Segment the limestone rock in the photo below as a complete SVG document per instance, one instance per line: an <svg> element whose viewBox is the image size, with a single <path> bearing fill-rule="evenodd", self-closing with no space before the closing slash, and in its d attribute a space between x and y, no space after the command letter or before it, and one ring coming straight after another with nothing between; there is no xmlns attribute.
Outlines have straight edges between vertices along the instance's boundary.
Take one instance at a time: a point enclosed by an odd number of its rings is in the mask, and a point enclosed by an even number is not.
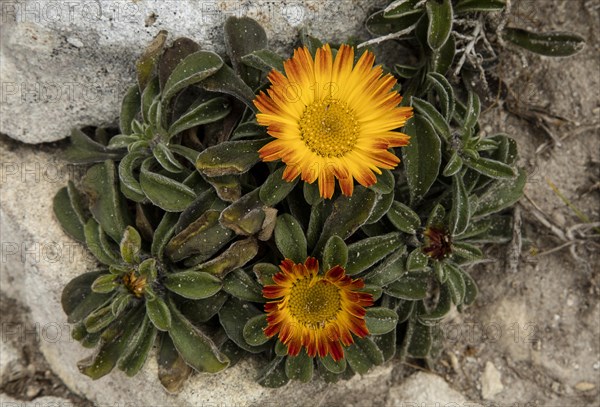
<svg viewBox="0 0 600 407"><path fill-rule="evenodd" d="M484 371L481 380L481 389L482 397L487 400L490 400L504 389L501 379L501 374L498 370L494 365L494 364L488 361L486 363Z"/></svg>
<svg viewBox="0 0 600 407"><path fill-rule="evenodd" d="M415 406L421 406L425 407L433 406L456 405L466 405L467 400L463 395L450 387L443 378L433 374L420 372L411 376L401 384L390 388L386 405L388 407ZM468 403L469 406L478 406L474 403Z"/></svg>

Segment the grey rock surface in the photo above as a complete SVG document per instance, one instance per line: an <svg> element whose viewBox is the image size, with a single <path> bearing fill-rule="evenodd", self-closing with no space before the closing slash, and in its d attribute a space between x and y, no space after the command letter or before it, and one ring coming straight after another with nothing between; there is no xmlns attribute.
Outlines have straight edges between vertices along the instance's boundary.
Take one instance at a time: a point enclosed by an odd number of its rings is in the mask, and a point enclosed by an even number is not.
<svg viewBox="0 0 600 407"><path fill-rule="evenodd" d="M481 381L481 387L482 397L487 400L491 400L499 393L503 391L504 387L501 380L501 375L500 371L496 368L494 364L488 361L485 366L485 369L482 376Z"/></svg>
<svg viewBox="0 0 600 407"><path fill-rule="evenodd" d="M467 405L467 400L462 394L450 387L443 378L434 374L419 372L406 379L402 384L390 388L386 406L388 407L421 406L425 407L436 406L456 405L458 406ZM478 406L480 404L468 402L468 405L472 407Z"/></svg>
<svg viewBox="0 0 600 407"><path fill-rule="evenodd" d="M51 396L46 396L37 398L31 401L27 401L19 400L13 398L5 394L0 393L0 405L4 407L75 407L75 405L69 400Z"/></svg>
<svg viewBox="0 0 600 407"><path fill-rule="evenodd" d="M89 125L102 125L114 122L119 113L120 99L134 78L134 63L151 40L161 30L169 30L171 40L183 36L199 41L203 49L224 53L223 23L228 16L248 16L260 22L267 32L270 44L275 50L289 51L297 41L300 28L306 25L312 34L327 41L342 41L363 32L363 23L370 9L382 1L358 0L295 1L291 0L255 1L138 0L132 1L98 0L61 0L53 1L23 0L2 3L1 20L0 81L2 85L0 107L0 131L17 140L29 143L51 142L67 137L71 128Z"/></svg>

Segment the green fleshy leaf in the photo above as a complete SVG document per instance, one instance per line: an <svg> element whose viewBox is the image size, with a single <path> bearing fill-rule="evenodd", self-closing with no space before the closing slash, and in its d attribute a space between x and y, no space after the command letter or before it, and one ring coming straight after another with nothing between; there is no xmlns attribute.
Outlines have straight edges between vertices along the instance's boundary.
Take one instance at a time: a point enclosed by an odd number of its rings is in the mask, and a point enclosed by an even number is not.
<svg viewBox="0 0 600 407"><path fill-rule="evenodd" d="M354 343L345 349L345 357L352 370L359 374L365 374L370 370L372 366L382 364L384 360L383 354L371 338L368 337L364 338L356 338Z"/></svg>
<svg viewBox="0 0 600 407"><path fill-rule="evenodd" d="M368 18L365 24L368 31L374 36L381 36L406 30L408 32L416 27L417 24L423 13L421 9L419 13L406 13L396 18L386 18L383 11L380 11L373 14Z"/></svg>
<svg viewBox="0 0 600 407"><path fill-rule="evenodd" d="M116 174L115 165L113 161L107 160L102 164L98 164L88 169L82 183L83 189L89 198L89 208L94 218L100 225L105 232L115 241L120 241L126 226L132 224L129 213L126 207L126 203L119 192Z"/></svg>
<svg viewBox="0 0 600 407"><path fill-rule="evenodd" d="M234 296L242 300L254 302L265 302L266 300L262 294L262 287L242 269L237 269L226 275L223 281L223 290L229 294Z"/></svg>
<svg viewBox="0 0 600 407"><path fill-rule="evenodd" d="M191 54L198 51L200 47L197 43L188 38L182 37L173 41L172 45L165 48L158 65L158 74L160 85L160 89L164 90L166 82L167 82L173 71L181 61Z"/></svg>
<svg viewBox="0 0 600 407"><path fill-rule="evenodd" d="M428 282L425 276L404 275L403 277L384 288L385 293L393 297L408 300L419 300L427 297Z"/></svg>
<svg viewBox="0 0 600 407"><path fill-rule="evenodd" d="M408 271L417 271L425 269L427 266L429 261L429 257L423 253L422 249L418 247L411 252L408 257L406 267Z"/></svg>
<svg viewBox="0 0 600 407"><path fill-rule="evenodd" d="M186 363L196 370L200 372L216 373L226 368L229 364L229 359L221 353L216 345L207 335L185 318L171 300L169 306L173 317L171 327L169 333L175 347Z"/></svg>
<svg viewBox="0 0 600 407"><path fill-rule="evenodd" d="M281 341L277 340L274 349L274 351L277 356L287 356L288 354L288 350L287 346L282 343Z"/></svg>
<svg viewBox="0 0 600 407"><path fill-rule="evenodd" d="M95 380L104 376L112 371L130 339L135 333L138 327L137 321L141 316L141 306L129 312L127 317L116 323L110 328L110 335L106 335L97 352L91 356L78 362L77 365L81 373Z"/></svg>
<svg viewBox="0 0 600 407"><path fill-rule="evenodd" d="M90 218L84 228L84 232L87 246L94 256L102 263L108 265L116 265L122 263L118 253L111 245L106 243L106 237L103 231L94 219Z"/></svg>
<svg viewBox="0 0 600 407"><path fill-rule="evenodd" d="M397 338L396 329L394 329L389 332L385 334L376 336L372 338L374 342L377 346L382 352L385 361L391 360L395 356L396 352L396 346Z"/></svg>
<svg viewBox="0 0 600 407"><path fill-rule="evenodd" d="M116 317L112 312L111 306L107 305L93 312L84 319L84 324L86 329L88 333L95 333L100 332L114 321Z"/></svg>
<svg viewBox="0 0 600 407"><path fill-rule="evenodd" d="M167 305L162 299L158 297L150 301L151 300L145 300L146 309L146 313L156 328L161 331L167 331L171 328L172 320L172 314L169 309Z"/></svg>
<svg viewBox="0 0 600 407"><path fill-rule="evenodd" d="M230 17L225 21L224 28L225 47L230 58L234 69L239 76L248 84L253 87L259 84L260 78L260 72L253 68L242 63L242 57L267 47L267 37L265 32L261 25L253 19L246 17L236 18L238 17Z"/></svg>
<svg viewBox="0 0 600 407"><path fill-rule="evenodd" d="M253 271L257 278L260 284L264 285L274 285L273 276L281 271L276 265L269 263L258 263L253 266Z"/></svg>
<svg viewBox="0 0 600 407"><path fill-rule="evenodd" d="M450 128L448 123L442 114L438 112L436 108L428 102L424 100L414 97L412 97L412 105L415 107L416 111L429 121L431 125L432 124L438 135L442 137L447 140L450 140L451 133Z"/></svg>
<svg viewBox="0 0 600 407"><path fill-rule="evenodd" d="M79 201L79 197L76 190L71 181L69 181L69 187L64 187L58 191L53 200L53 211L63 230L70 236L76 240L83 243L85 242L85 236L84 231L85 219L83 214L77 209L81 207L76 202L74 206L73 200ZM71 196L70 191L77 195L78 196Z"/></svg>
<svg viewBox="0 0 600 407"><path fill-rule="evenodd" d="M229 297L229 295L222 290L209 298L197 300L190 300L178 297L176 298L178 307L187 319L195 325L200 325L207 322L217 314Z"/></svg>
<svg viewBox="0 0 600 407"><path fill-rule="evenodd" d="M132 377L138 373L144 365L153 346L157 335L157 331L146 315L139 329L131 339L127 345L122 357L118 362L118 368L124 372L127 376Z"/></svg>
<svg viewBox="0 0 600 407"><path fill-rule="evenodd" d="M93 292L98 293L109 293L113 291L120 283L116 280L117 276L110 274L105 274L100 276L93 282L91 287Z"/></svg>
<svg viewBox="0 0 600 407"><path fill-rule="evenodd" d="M120 242L120 250L121 256L127 263L132 264L136 264L140 262L140 258L141 246L142 242L141 237L136 229L129 225L125 230L122 238Z"/></svg>
<svg viewBox="0 0 600 407"><path fill-rule="evenodd" d="M204 255L208 257L213 255L219 251L224 245L232 239L233 233L230 229L223 227L219 222L220 212L215 210L207 210L188 226L170 240L165 249L165 252L172 261L177 262L195 255Z"/></svg>
<svg viewBox="0 0 600 407"><path fill-rule="evenodd" d="M126 153L126 149L115 149L109 148L93 140L80 130L78 129L72 129L70 137L70 144L65 153L65 158L68 162L76 164L81 164L100 163L106 160L120 160Z"/></svg>
<svg viewBox="0 0 600 407"><path fill-rule="evenodd" d="M444 224L444 220L446 215L446 211L444 207L440 204L436 204L429 215L427 220L426 227L440 227Z"/></svg>
<svg viewBox="0 0 600 407"><path fill-rule="evenodd" d="M411 234L415 234L421 223L419 216L409 207L395 200L387 214L388 220L400 231Z"/></svg>
<svg viewBox="0 0 600 407"><path fill-rule="evenodd" d="M140 111L141 107L141 95L137 84L130 87L127 91L122 101L121 107L119 124L120 130L123 135L128 135L132 134L131 123Z"/></svg>
<svg viewBox="0 0 600 407"><path fill-rule="evenodd" d="M71 280L63 289L61 296L61 304L64 312L67 314L69 323L75 323L80 321L92 312L102 306L112 296L109 294L99 294L92 292L91 287L92 283L99 277L106 274L100 270L99 272L88 272L80 275Z"/></svg>
<svg viewBox="0 0 600 407"><path fill-rule="evenodd" d="M178 64L172 72L163 89L162 97L164 102L168 101L172 97L181 90L189 86L202 81L216 73L223 65L223 60L215 53L207 51L199 51L189 55Z"/></svg>
<svg viewBox="0 0 600 407"><path fill-rule="evenodd" d="M218 196L222 201L227 202L235 202L240 199L242 194L240 178L239 176L231 175L224 175L226 176L212 177L206 177L204 178L215 190Z"/></svg>
<svg viewBox="0 0 600 407"><path fill-rule="evenodd" d="M266 343L258 346L252 346L246 343L243 333L244 327L251 318L264 314L249 302L243 301L231 296L219 311L219 320L227 335L236 345L250 353L261 353L269 348L270 344Z"/></svg>
<svg viewBox="0 0 600 407"><path fill-rule="evenodd" d="M448 277L446 284L448 291L453 303L456 305L462 304L465 298L466 291L467 287L465 281L463 277L463 273L460 268L455 265L451 263L446 262L443 266Z"/></svg>
<svg viewBox="0 0 600 407"><path fill-rule="evenodd" d="M303 187L303 194L306 201L309 205L313 206L322 201L322 196L321 198L317 181L311 184L304 182Z"/></svg>
<svg viewBox="0 0 600 407"><path fill-rule="evenodd" d="M263 315L258 315L248 320L245 325L243 330L243 334L244 338L249 345L254 346L259 346L267 342L269 339L264 333L264 329L268 326L267 319L267 314L261 314Z"/></svg>
<svg viewBox="0 0 600 407"><path fill-rule="evenodd" d="M274 206L286 198L298 182L298 177L290 182L283 179L283 174L286 167L282 166L269 175L260 188L259 195L261 200L265 205Z"/></svg>
<svg viewBox="0 0 600 407"><path fill-rule="evenodd" d="M484 12L502 11L506 5L504 0L459 0L454 7L454 12L458 14L459 13Z"/></svg>
<svg viewBox="0 0 600 407"><path fill-rule="evenodd" d="M126 197L136 202L145 202L147 199L138 181L134 175L134 171L141 166L142 162L148 157L148 153L145 151L135 151L129 153L123 158L119 164L119 168L120 190Z"/></svg>
<svg viewBox="0 0 600 407"><path fill-rule="evenodd" d="M366 222L367 225L373 224L380 221L389 211L394 201L394 191L385 195L377 194L376 198L376 202L370 215Z"/></svg>
<svg viewBox="0 0 600 407"><path fill-rule="evenodd" d="M338 265L345 269L348 259L348 248L344 241L339 236L335 235L329 239L325 245L323 252L323 270L327 271L334 267Z"/></svg>
<svg viewBox="0 0 600 407"><path fill-rule="evenodd" d="M369 189L358 186L351 197L341 196L334 201L332 211L326 220L323 226L321 235L315 247L314 252L319 254L329 238L334 235L338 235L341 239L346 239L350 236L367 221L375 205L376 197L376 193Z"/></svg>
<svg viewBox="0 0 600 407"><path fill-rule="evenodd" d="M372 335L378 335L385 334L395 329L398 321L398 314L393 310L382 307L369 307L365 316L365 320L368 331Z"/></svg>
<svg viewBox="0 0 600 407"><path fill-rule="evenodd" d="M402 323L408 320L412 314L415 308L416 301L412 300L396 300L400 302L396 307L396 311L398 315L398 323Z"/></svg>
<svg viewBox="0 0 600 407"><path fill-rule="evenodd" d="M420 68L416 67L407 65L395 64L394 66L394 70L397 75L402 78L408 79L412 78L418 74Z"/></svg>
<svg viewBox="0 0 600 407"><path fill-rule="evenodd" d="M156 110L158 107L158 98L160 91L159 82L157 77L155 77L150 81L149 81L142 93L141 100L141 109L142 115L144 122L148 123L157 124Z"/></svg>
<svg viewBox="0 0 600 407"><path fill-rule="evenodd" d="M164 281L165 287L171 291L185 298L192 299L202 299L211 297L221 289L222 283L220 279L208 273L192 271L185 271L167 275Z"/></svg>
<svg viewBox="0 0 600 407"><path fill-rule="evenodd" d="M442 172L443 176L450 177L455 175L461 170L463 165L463 161L461 157L455 152L453 152Z"/></svg>
<svg viewBox="0 0 600 407"><path fill-rule="evenodd" d="M260 125L254 121L251 121L239 124L233 132L230 138L230 142L231 141L246 139L263 139L268 137L265 126Z"/></svg>
<svg viewBox="0 0 600 407"><path fill-rule="evenodd" d="M469 91L468 96L466 107L466 112L464 118L463 129L465 129L464 134L470 134L465 130L471 129L477 124L479 117L481 109L480 99L476 93Z"/></svg>
<svg viewBox="0 0 600 407"><path fill-rule="evenodd" d="M274 236L277 247L284 257L290 259L296 263L303 263L307 257L307 243L305 235L298 221L291 214L285 214L277 217L277 223L275 227Z"/></svg>
<svg viewBox="0 0 600 407"><path fill-rule="evenodd" d="M427 326L415 321L410 321L408 330L405 337L407 353L412 356L418 358L424 358L428 356L432 346L431 326Z"/></svg>
<svg viewBox="0 0 600 407"><path fill-rule="evenodd" d="M434 0L426 2L426 8L429 21L427 36L427 42L431 49L436 50L442 47L448 39L452 30L453 16L453 8L450 0Z"/></svg>
<svg viewBox="0 0 600 407"><path fill-rule="evenodd" d="M144 161L141 167L140 176L140 184L143 191L153 204L168 212L180 212L187 208L196 198L196 194L193 189L181 183L170 178L151 171L150 169L154 158L149 158Z"/></svg>
<svg viewBox="0 0 600 407"><path fill-rule="evenodd" d="M111 311L115 317L119 317L131 302L133 296L128 292L118 294L112 302L111 307Z"/></svg>
<svg viewBox="0 0 600 407"><path fill-rule="evenodd" d="M319 357L319 361L322 365L324 367L330 372L337 374L343 373L346 369L347 365L346 359L342 358L342 359L338 361L334 361L331 355L329 354L324 357Z"/></svg>
<svg viewBox="0 0 600 407"><path fill-rule="evenodd" d="M448 39L444 45L440 48L434 51L433 52L430 61L431 70L439 73L445 75L448 71L452 65L456 52L456 44L453 35L450 35Z"/></svg>
<svg viewBox="0 0 600 407"><path fill-rule="evenodd" d="M470 206L468 194L463 182L462 176L458 175L453 176L452 191L452 207L449 216L449 220L450 234L454 236L459 235L465 231L469 224L470 216Z"/></svg>
<svg viewBox="0 0 600 407"><path fill-rule="evenodd" d="M475 201L473 206L475 210L473 214L474 218L486 216L511 206L521 198L527 177L526 170L520 169L516 179L509 179L496 182L490 187L480 196Z"/></svg>
<svg viewBox="0 0 600 407"><path fill-rule="evenodd" d="M206 272L222 278L235 269L243 267L247 263L255 257L258 252L258 244L254 238L248 238L234 243L225 251L223 253L207 262L198 265L193 267L193 270L198 271Z"/></svg>
<svg viewBox="0 0 600 407"><path fill-rule="evenodd" d="M168 132L170 137L172 137L188 129L209 123L215 122L224 118L231 112L232 108L228 100L223 97L216 97L205 102L195 107L176 120L169 128Z"/></svg>
<svg viewBox="0 0 600 407"><path fill-rule="evenodd" d="M361 289L357 291L368 293L373 297L373 301L377 301L381 297L383 293L383 289L379 286L370 284L367 284Z"/></svg>
<svg viewBox="0 0 600 407"><path fill-rule="evenodd" d="M365 283L377 286L385 286L401 278L407 270L405 266L406 260L406 246L402 245L402 247L397 249L394 253L387 257L381 264L376 267L364 277Z"/></svg>
<svg viewBox="0 0 600 407"><path fill-rule="evenodd" d="M402 149L409 190L411 198L411 202L416 202L423 198L437 178L439 171L441 160L441 144L440 140L432 126L427 120L417 115L414 119L409 121L405 127L405 133L411 137L410 144Z"/></svg>
<svg viewBox="0 0 600 407"><path fill-rule="evenodd" d="M159 349L157 353L158 377L164 389L171 393L178 393L189 376L193 369L187 365L175 347L169 335L162 334Z"/></svg>
<svg viewBox="0 0 600 407"><path fill-rule="evenodd" d="M469 158L471 157L465 159L465 164L474 170L482 174L492 178L500 178L504 179L509 178L514 178L516 174L514 169L510 166L499 161L494 160L481 157L475 158Z"/></svg>
<svg viewBox="0 0 600 407"><path fill-rule="evenodd" d="M447 284L440 286L440 294L436 305L434 309L428 311L427 313L421 312L418 317L421 323L428 325L433 325L444 318L450 312L452 305L452 296L449 289Z"/></svg>
<svg viewBox="0 0 600 407"><path fill-rule="evenodd" d="M274 69L280 72L284 72L283 63L283 58L276 53L268 49L261 49L245 55L241 58L241 62L249 66L267 73Z"/></svg>
<svg viewBox="0 0 600 407"><path fill-rule="evenodd" d="M441 73L432 72L427 74L427 80L431 83L437 94L440 100L440 104L442 109L442 113L446 119L446 120L450 120L453 116L455 107L455 100L454 91L451 84L449 82Z"/></svg>
<svg viewBox="0 0 600 407"><path fill-rule="evenodd" d="M167 171L171 173L178 173L182 172L184 168L174 155L164 143L160 142L156 144L152 150L154 157L159 164Z"/></svg>
<svg viewBox="0 0 600 407"><path fill-rule="evenodd" d="M348 260L346 270L346 275L354 275L366 270L385 257L402 247L401 233L393 232L385 235L367 238L352 244L348 245Z"/></svg>
<svg viewBox="0 0 600 407"><path fill-rule="evenodd" d="M457 261L458 259L461 263L464 262L473 262L479 260L483 258L483 254L481 250L477 247L468 243L464 242L453 242L452 247L452 254Z"/></svg>
<svg viewBox="0 0 600 407"><path fill-rule="evenodd" d="M266 365L260 372L256 380L261 386L268 388L278 388L283 386L289 382L289 378L286 376L285 369L285 358L281 356L278 356Z"/></svg>
<svg viewBox="0 0 600 407"><path fill-rule="evenodd" d="M253 103L255 95L251 88L241 79L234 72L229 66L223 65L216 74L213 75L202 81L199 85L206 90L211 92L224 93L233 96L244 103L253 111L256 112L256 108Z"/></svg>
<svg viewBox="0 0 600 407"><path fill-rule="evenodd" d="M155 231L151 247L151 252L152 256L157 257L161 262L164 258L164 249L167 244L171 238L175 230L175 226L177 222L179 215L178 213L172 213L166 212L160 222Z"/></svg>
<svg viewBox="0 0 600 407"><path fill-rule="evenodd" d="M161 30L147 47L141 57L137 60L136 65L137 78L139 89L143 92L154 73L155 67L161 54L167 38L168 33L164 30Z"/></svg>
<svg viewBox="0 0 600 407"><path fill-rule="evenodd" d="M259 161L258 150L266 144L268 140L246 140L225 142L209 148L200 153L195 167L203 174L209 177L213 177L227 175L239 175L245 173L255 164Z"/></svg>
<svg viewBox="0 0 600 407"><path fill-rule="evenodd" d="M297 380L306 383L310 382L313 376L314 369L314 365L313 358L308 357L306 352L303 348L297 356L288 356L286 359L285 368L285 372L288 378L292 380Z"/></svg>
<svg viewBox="0 0 600 407"><path fill-rule="evenodd" d="M463 305L470 305L474 302L476 298L478 293L478 289L476 284L472 277L465 271L461 270L461 275L463 278L465 285L465 293L463 301Z"/></svg>
<svg viewBox="0 0 600 407"><path fill-rule="evenodd" d="M403 17L407 15L418 13L423 13L423 9L419 7L418 9L414 7L420 2L417 0L396 0L389 4L383 11L383 16L386 18L399 18Z"/></svg>
<svg viewBox="0 0 600 407"><path fill-rule="evenodd" d="M370 186L369 188L381 194L387 194L392 193L395 185L395 179L391 171L383 169L381 174L376 174L376 179L377 179L376 183Z"/></svg>
<svg viewBox="0 0 600 407"><path fill-rule="evenodd" d="M561 57L573 55L581 51L585 47L585 42L584 38L576 34L568 32L560 32L538 33L531 32L524 29L518 28L506 27L502 33L504 39L529 51L542 55L554 57Z"/></svg>

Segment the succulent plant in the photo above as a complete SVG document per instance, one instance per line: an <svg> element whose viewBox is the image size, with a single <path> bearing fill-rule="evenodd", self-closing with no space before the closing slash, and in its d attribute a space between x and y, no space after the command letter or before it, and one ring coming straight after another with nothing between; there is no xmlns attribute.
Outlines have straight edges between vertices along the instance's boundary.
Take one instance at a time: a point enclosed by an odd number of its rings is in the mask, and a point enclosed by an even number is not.
<svg viewBox="0 0 600 407"><path fill-rule="evenodd" d="M256 380L266 387L280 387L290 380L310 381L315 371L329 383L361 373L394 357L433 360L439 351L440 323L454 306L460 310L476 301L477 288L467 269L482 259L481 244L508 242L512 220L506 211L522 194L527 175L517 164L517 144L507 134L484 135L479 127L480 99L474 90L452 84L445 75L454 54L452 28L443 19L455 13L477 13L499 6L501 2L397 1L368 20L366 25L379 34L404 30L423 44L420 67L395 66L402 83L375 65L372 51L356 51L347 45L331 46L303 33L303 46L287 61L267 48L265 31L250 18L229 18L224 26L228 60L201 49L191 39L179 38L166 48L166 32L161 32L137 62L137 82L123 98L119 129L73 130L67 156L73 163L89 164L84 178L61 189L54 198L54 212L64 231L87 247L98 260L97 270L81 274L64 287L62 305L73 327L73 337L97 352L80 363L81 372L96 380L117 367L132 377L142 368L152 348L156 345L160 380L167 391L178 391L192 371L216 372L231 366L246 354L255 354L262 365ZM280 87L319 71L318 80L331 79L334 86L354 85L335 96L330 86L325 95L283 98ZM396 91L406 89L403 100Z"/></svg>

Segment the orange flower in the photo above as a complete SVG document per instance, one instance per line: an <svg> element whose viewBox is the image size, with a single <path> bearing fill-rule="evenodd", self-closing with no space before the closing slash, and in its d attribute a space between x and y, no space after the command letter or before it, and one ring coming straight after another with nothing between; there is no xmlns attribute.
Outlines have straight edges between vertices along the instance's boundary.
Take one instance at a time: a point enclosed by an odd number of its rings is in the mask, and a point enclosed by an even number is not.
<svg viewBox="0 0 600 407"><path fill-rule="evenodd" d="M272 85L266 94L262 91L253 102L260 112L256 115L258 123L268 127L268 133L275 139L258 151L263 161L281 160L287 165L282 178L290 182L300 175L302 180L312 184L318 179L321 197L332 198L337 177L343 195L352 196L355 178L362 186L370 186L377 182L376 174L381 174L380 168L393 170L400 161L388 148L408 145L409 136L393 130L402 127L413 114L411 107L397 107L402 98L393 88L397 80L390 74L384 74L381 66L373 66L375 59L373 52L365 51L354 66L354 48L346 45L340 47L334 60L330 45L325 45L316 52L314 60L306 47L295 50L293 57L284 62L285 75L275 69L267 76Z"/></svg>
<svg viewBox="0 0 600 407"><path fill-rule="evenodd" d="M331 355L336 362L345 356L341 345L348 346L354 342L351 332L360 338L369 335L364 318L366 312L364 307L373 305L372 294L356 291L364 287L363 279L353 279L345 274L345 270L339 266L333 267L323 275L319 275L319 262L310 256L305 262L296 264L291 259L285 259L280 266L281 272L274 275L273 279L276 284L263 287L263 296L268 299L276 299L265 304L268 324L264 331L269 338L279 333L279 340L287 347L289 356L297 356L303 346L310 357Z"/></svg>

